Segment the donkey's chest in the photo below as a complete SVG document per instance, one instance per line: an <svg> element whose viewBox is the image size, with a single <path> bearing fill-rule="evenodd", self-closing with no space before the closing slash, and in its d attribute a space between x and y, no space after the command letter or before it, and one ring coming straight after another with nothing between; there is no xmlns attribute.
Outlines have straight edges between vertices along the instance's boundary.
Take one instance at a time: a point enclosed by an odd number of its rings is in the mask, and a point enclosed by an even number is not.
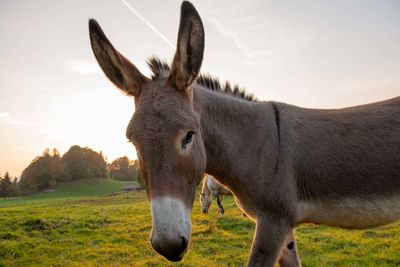
<svg viewBox="0 0 400 267"><path fill-rule="evenodd" d="M400 194L388 197L382 197L375 199L348 198L340 200L327 201L305 202L301 201L297 206L298 218L298 223L305 222L311 222L346 228L369 228L390 223L400 219Z"/></svg>

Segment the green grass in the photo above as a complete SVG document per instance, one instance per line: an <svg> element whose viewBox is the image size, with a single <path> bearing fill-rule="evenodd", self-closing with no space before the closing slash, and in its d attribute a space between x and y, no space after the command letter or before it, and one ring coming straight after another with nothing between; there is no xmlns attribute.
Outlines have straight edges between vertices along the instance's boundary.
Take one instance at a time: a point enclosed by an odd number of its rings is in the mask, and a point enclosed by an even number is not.
<svg viewBox="0 0 400 267"><path fill-rule="evenodd" d="M236 206L232 197L226 197L224 201L226 214L222 216L216 215L216 206L214 202L209 214L201 214L198 200L196 199L192 217L193 230L189 250L181 263L170 263L153 251L148 241L151 225L149 205L144 192L138 192L113 196L67 199L54 197L52 201L43 201L0 208L0 266L244 266L247 259L255 225L246 218L241 217L241 213ZM297 234L299 250L304 266L400 266L400 222L375 229L351 231L309 224L299 227Z"/></svg>
<svg viewBox="0 0 400 267"><path fill-rule="evenodd" d="M30 204L58 200L62 198L65 199L77 198L98 197L109 195L115 193L121 193L121 188L125 186L135 184L136 186L136 181L119 181L108 179L83 179L63 183L59 185L55 191L48 193L42 193L28 196L5 199L0 199L0 207L12 206L26 204Z"/></svg>

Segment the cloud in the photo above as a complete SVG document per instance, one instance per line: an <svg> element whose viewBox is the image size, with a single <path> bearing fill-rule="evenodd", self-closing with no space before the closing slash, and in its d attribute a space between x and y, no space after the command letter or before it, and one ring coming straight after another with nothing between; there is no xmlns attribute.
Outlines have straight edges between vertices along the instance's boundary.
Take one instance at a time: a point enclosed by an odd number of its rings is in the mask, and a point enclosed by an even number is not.
<svg viewBox="0 0 400 267"><path fill-rule="evenodd" d="M210 0L198 1L198 3L202 8L202 15L208 21L215 26L220 33L232 39L234 43L242 52L250 66L259 69L273 67L273 68L285 66L296 54L297 48L308 44L308 37L296 32L290 25L286 25L281 19L268 8L268 2L256 1L241 1L233 3L228 0L222 0L218 1Z"/></svg>
<svg viewBox="0 0 400 267"><path fill-rule="evenodd" d="M100 74L101 72L101 70L97 62L89 60L81 60L77 61L71 61L66 63L65 67L68 71L75 72L83 74Z"/></svg>
<svg viewBox="0 0 400 267"><path fill-rule="evenodd" d="M34 123L30 122L26 122L17 118L19 115L18 113L6 112L0 112L0 125L17 126L31 126L35 125Z"/></svg>
<svg viewBox="0 0 400 267"><path fill-rule="evenodd" d="M144 23L155 33L168 45L174 50L175 50L175 47L169 39L167 38L143 16L133 7L125 0L121 0L122 3L136 16Z"/></svg>

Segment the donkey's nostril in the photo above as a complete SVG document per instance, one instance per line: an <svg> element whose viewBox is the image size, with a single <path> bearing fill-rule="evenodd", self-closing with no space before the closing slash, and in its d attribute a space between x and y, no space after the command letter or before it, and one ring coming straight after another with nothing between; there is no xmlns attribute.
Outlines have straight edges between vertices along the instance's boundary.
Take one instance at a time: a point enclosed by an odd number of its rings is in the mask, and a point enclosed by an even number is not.
<svg viewBox="0 0 400 267"><path fill-rule="evenodd" d="M294 248L294 241L290 242L287 246L287 247L289 250L293 250Z"/></svg>

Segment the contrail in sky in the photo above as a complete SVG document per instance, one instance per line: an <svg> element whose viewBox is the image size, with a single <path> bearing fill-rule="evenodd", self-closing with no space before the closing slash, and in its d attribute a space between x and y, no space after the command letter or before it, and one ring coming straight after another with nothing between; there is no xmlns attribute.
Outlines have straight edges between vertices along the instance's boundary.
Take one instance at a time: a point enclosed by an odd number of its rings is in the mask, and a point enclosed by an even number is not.
<svg viewBox="0 0 400 267"><path fill-rule="evenodd" d="M122 3L133 13L141 20L152 30L167 44L173 49L175 50L175 46L158 30L145 18L135 9L125 0L121 0Z"/></svg>

